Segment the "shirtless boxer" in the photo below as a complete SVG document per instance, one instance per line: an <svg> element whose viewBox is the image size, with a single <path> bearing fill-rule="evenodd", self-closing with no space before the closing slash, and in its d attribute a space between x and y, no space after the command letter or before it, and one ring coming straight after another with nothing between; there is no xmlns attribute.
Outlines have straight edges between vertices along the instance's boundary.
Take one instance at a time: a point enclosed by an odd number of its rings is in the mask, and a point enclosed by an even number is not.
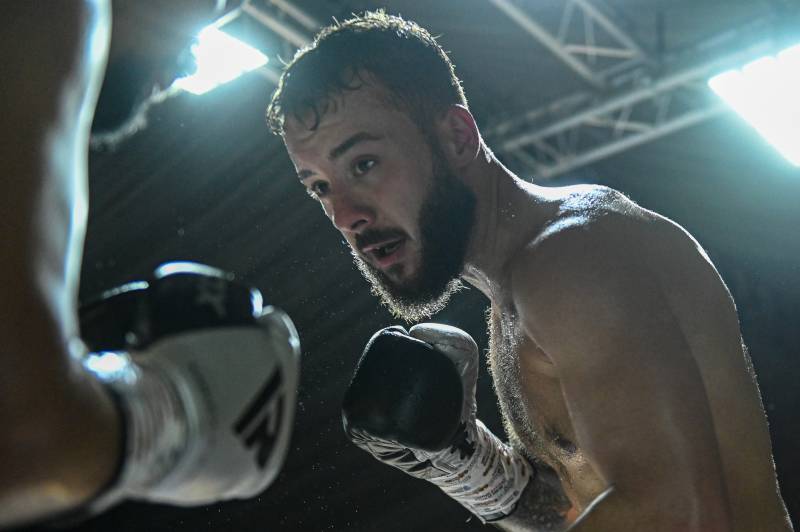
<svg viewBox="0 0 800 532"><path fill-rule="evenodd" d="M435 483L483 520L506 530L641 531L784 531L792 529L777 485L767 424L752 366L742 343L735 306L723 281L698 243L677 224L641 207L615 191L599 186L541 187L519 179L499 162L481 137L449 59L430 34L413 23L377 12L324 29L286 68L267 114L272 129L282 135L301 182L350 245L355 261L379 297L399 317L416 322L441 309L462 280L479 289L491 302L489 363L510 444L504 444L475 419L474 391L478 348L463 331L435 324L382 330L369 342L344 401L345 430L353 442L388 464Z"/></svg>
<svg viewBox="0 0 800 532"><path fill-rule="evenodd" d="M107 0L27 1L5 3L0 32L3 66L0 158L5 166L0 179L0 274L0 347L0 527L22 525L42 519L87 516L126 498L181 505L204 504L259 494L276 476L285 455L293 415L298 348L297 337L289 318L272 307L263 307L259 291L238 284L227 274L199 265L174 263L163 266L149 279L116 289L87 308L80 321L92 354L79 338L77 291L87 212L87 162L93 113L97 141L116 142L139 127L156 83L166 88L179 72L177 62L198 29L220 14L225 2L120 0L111 5ZM108 75L100 91L108 58Z"/></svg>

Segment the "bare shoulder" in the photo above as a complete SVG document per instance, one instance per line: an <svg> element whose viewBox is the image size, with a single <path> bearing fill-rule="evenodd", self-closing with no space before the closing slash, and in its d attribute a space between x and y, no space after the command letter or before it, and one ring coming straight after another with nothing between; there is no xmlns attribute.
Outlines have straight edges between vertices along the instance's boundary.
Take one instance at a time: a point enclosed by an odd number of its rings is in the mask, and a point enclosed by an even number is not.
<svg viewBox="0 0 800 532"><path fill-rule="evenodd" d="M601 185L578 185L557 189L555 196L558 207L557 213L543 228L539 235L530 244L535 247L545 241L552 243L553 237L570 236L591 232L593 236L598 230L608 229L612 223L616 225L617 232L626 227L632 229L639 225L666 219L640 206L619 191Z"/></svg>
<svg viewBox="0 0 800 532"><path fill-rule="evenodd" d="M512 271L519 275L529 269L538 273L545 273L543 269L551 268L576 273L583 269L597 269L597 261L604 258L623 257L633 252L657 234L659 239L667 238L669 232L683 232L676 224L640 206L621 193L608 187L592 185L583 185L563 188L559 191L557 213L543 226L541 230L513 260Z"/></svg>
<svg viewBox="0 0 800 532"><path fill-rule="evenodd" d="M594 185L582 185L562 188L558 198L559 207L557 213L513 260L511 270L519 274L528 268L555 268L560 271L568 270L575 274L584 269L595 270L608 262L634 260L641 266L646 264L656 269L677 259L710 262L698 242L682 227L673 221L639 205L620 192L607 187Z"/></svg>
<svg viewBox="0 0 800 532"><path fill-rule="evenodd" d="M703 285L711 281L720 294L727 293L710 261L700 246L682 227L668 219L640 206L619 192L606 187L583 186L565 188L558 213L526 247L520 251L511 264L511 294L518 312L529 325L541 324L550 331L555 323L564 322L560 315L569 315L572 322L582 316L586 319L585 327L594 324L612 325L607 320L631 321L643 307L661 302L667 310L670 305L669 293L672 280Z"/></svg>

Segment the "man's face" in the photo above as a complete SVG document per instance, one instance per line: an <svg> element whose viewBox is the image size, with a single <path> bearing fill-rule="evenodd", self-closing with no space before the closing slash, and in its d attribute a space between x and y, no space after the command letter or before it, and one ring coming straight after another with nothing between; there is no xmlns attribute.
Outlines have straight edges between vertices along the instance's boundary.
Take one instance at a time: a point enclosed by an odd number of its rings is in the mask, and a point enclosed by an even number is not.
<svg viewBox="0 0 800 532"><path fill-rule="evenodd" d="M148 108L174 94L169 88L173 81L190 67L189 47L198 32L222 13L225 3L212 0L114 0L113 5L112 35L107 66L92 125L92 146L113 145L123 140L144 126Z"/></svg>
<svg viewBox="0 0 800 532"><path fill-rule="evenodd" d="M385 89L366 83L362 88L335 96L316 129L311 131L303 121L287 118L285 141L300 179L311 195L320 202L327 216L342 234L351 248L357 266L371 284L374 292L397 316L412 322L423 319L440 310L458 287L474 216L474 197L458 177L452 174L437 141L424 135L407 114L391 103Z"/></svg>

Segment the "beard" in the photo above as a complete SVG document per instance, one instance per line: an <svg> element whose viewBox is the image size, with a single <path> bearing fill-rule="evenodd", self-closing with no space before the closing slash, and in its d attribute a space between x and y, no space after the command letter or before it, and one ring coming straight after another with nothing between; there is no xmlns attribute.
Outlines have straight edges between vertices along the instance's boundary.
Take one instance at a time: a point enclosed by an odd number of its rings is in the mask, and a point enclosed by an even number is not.
<svg viewBox="0 0 800 532"><path fill-rule="evenodd" d="M153 63L142 58L128 55L108 64L96 107L91 128L90 145L95 150L113 150L122 142L147 126L147 112L153 106L180 92L177 88L158 89L152 80L154 69Z"/></svg>
<svg viewBox="0 0 800 532"><path fill-rule="evenodd" d="M396 282L384 273L367 262L354 249L352 252L355 264L370 285L373 292L395 317L410 323L429 318L444 308L454 294L464 287L459 278L464 268L467 249L474 224L476 198L473 193L450 171L440 150L436 149L433 155L433 176L429 190L421 208L418 223L420 230L420 262L417 273L403 282ZM371 236L369 232L361 235L365 240L407 235L394 232Z"/></svg>

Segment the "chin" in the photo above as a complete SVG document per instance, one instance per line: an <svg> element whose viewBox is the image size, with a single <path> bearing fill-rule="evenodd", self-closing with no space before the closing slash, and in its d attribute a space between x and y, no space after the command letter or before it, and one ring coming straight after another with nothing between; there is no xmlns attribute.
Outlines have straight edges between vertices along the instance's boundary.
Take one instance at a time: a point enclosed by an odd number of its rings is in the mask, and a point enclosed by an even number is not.
<svg viewBox="0 0 800 532"><path fill-rule="evenodd" d="M419 267L411 268L403 263L390 266L386 271L382 271L377 268L373 267L374 271L381 272L384 277L401 291L411 289L415 283L415 275L417 275Z"/></svg>
<svg viewBox="0 0 800 532"><path fill-rule="evenodd" d="M434 276L421 274L423 268L417 267L412 274L401 264L391 266L386 272L374 267L354 252L353 256L355 264L371 287L371 291L392 314L396 318L412 323L427 319L443 309L454 294L462 289L463 285L457 276Z"/></svg>

